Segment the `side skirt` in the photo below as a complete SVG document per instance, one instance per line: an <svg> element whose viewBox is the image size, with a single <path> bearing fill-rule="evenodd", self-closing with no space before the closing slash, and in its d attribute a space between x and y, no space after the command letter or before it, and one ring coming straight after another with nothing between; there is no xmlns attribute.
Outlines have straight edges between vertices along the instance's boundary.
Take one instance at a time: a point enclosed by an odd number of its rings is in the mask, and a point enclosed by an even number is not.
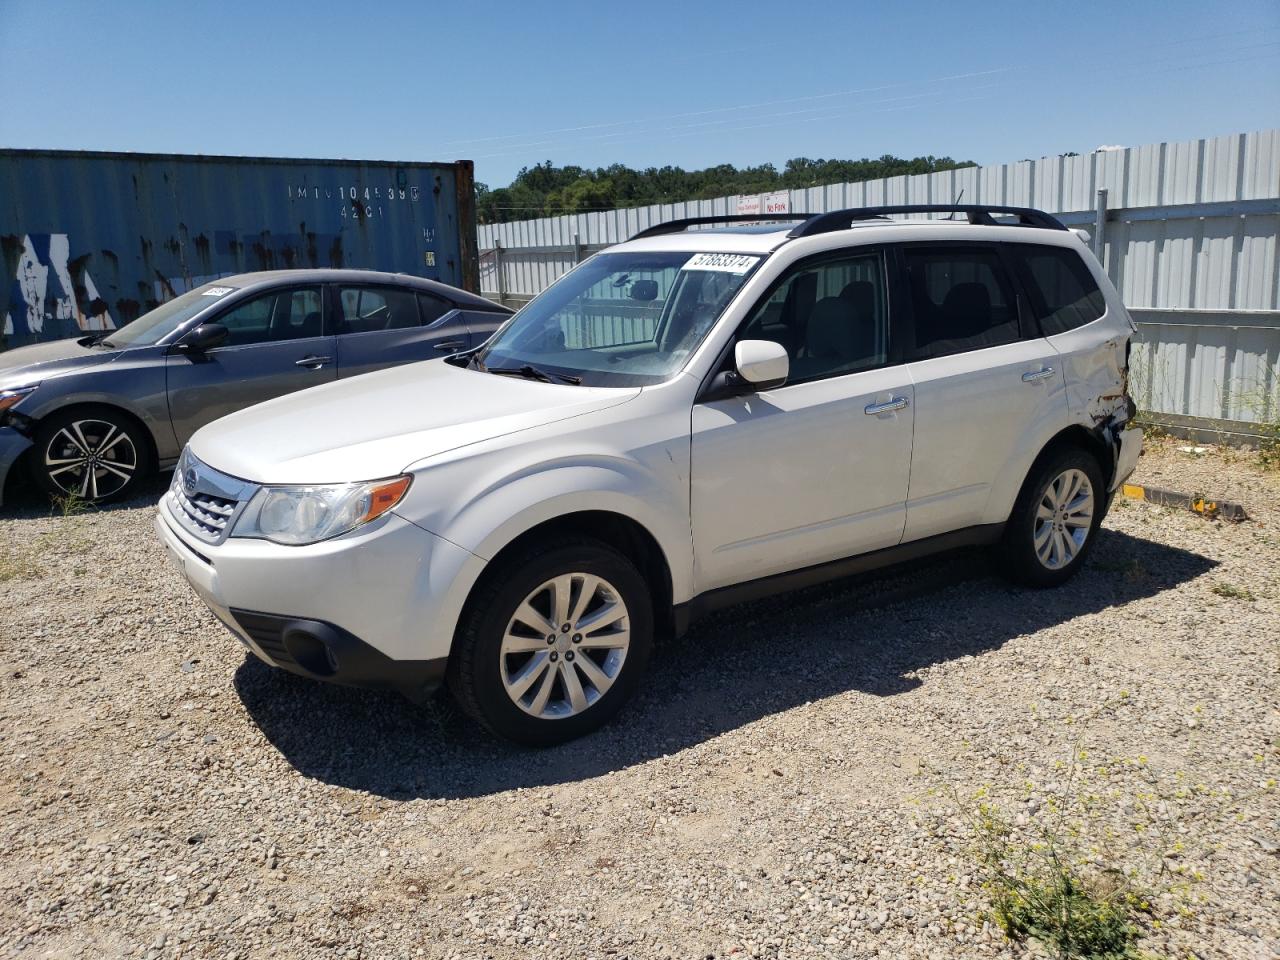
<svg viewBox="0 0 1280 960"><path fill-rule="evenodd" d="M883 568L964 547L985 546L997 543L1003 535L1005 524L1000 523L974 526L842 559L707 591L674 608L675 636L682 636L697 619L723 608Z"/></svg>

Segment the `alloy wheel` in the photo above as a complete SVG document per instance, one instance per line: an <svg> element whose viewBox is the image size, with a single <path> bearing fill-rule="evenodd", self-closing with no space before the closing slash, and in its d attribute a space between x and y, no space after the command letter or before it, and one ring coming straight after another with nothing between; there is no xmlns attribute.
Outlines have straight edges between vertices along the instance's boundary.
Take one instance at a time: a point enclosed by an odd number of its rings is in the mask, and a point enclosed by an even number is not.
<svg viewBox="0 0 1280 960"><path fill-rule="evenodd" d="M1088 475L1080 469L1071 468L1058 475L1044 490L1035 515L1034 544L1037 556L1043 566L1051 570L1060 569L1070 564L1080 552L1091 533L1095 507L1094 491Z"/></svg>
<svg viewBox="0 0 1280 960"><path fill-rule="evenodd" d="M131 437L116 424L104 420L84 419L71 422L57 431L50 440L45 452L44 467L51 482L65 494L88 500L96 500L112 496L122 490L136 475L139 465L138 451Z"/></svg>
<svg viewBox="0 0 1280 960"><path fill-rule="evenodd" d="M501 679L508 696L524 712L540 719L559 719L581 714L605 695L620 674L630 645L630 617L620 592L606 580L590 573L564 573L541 584L517 607L504 632L500 652Z"/></svg>

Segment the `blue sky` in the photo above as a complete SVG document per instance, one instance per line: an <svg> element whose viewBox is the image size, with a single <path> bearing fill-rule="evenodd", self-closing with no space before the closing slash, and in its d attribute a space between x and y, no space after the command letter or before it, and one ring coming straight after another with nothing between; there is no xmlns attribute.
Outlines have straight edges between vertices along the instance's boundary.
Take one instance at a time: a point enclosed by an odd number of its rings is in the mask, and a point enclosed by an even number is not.
<svg viewBox="0 0 1280 960"><path fill-rule="evenodd" d="M522 166L545 160L594 166L620 162L633 166L782 163L788 158L936 154L988 162L1280 127L1280 2L1035 2L717 2L486 2L274 3L269 0L179 3L0 0L0 44L5 82L0 118L0 146L417 160L475 159L479 180L504 186Z"/></svg>

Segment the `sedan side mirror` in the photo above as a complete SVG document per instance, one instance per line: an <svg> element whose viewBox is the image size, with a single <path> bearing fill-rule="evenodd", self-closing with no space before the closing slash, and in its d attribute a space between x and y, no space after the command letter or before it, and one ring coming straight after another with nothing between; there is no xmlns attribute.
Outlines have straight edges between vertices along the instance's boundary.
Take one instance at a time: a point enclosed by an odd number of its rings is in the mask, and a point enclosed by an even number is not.
<svg viewBox="0 0 1280 960"><path fill-rule="evenodd" d="M179 345L180 349L189 352L204 352L223 344L229 339L230 331L221 323L202 323L189 332Z"/></svg>
<svg viewBox="0 0 1280 960"><path fill-rule="evenodd" d="M735 364L739 376L757 391L776 388L785 385L789 372L789 358L786 350L782 345L772 341L760 340L744 340L737 343L735 349Z"/></svg>

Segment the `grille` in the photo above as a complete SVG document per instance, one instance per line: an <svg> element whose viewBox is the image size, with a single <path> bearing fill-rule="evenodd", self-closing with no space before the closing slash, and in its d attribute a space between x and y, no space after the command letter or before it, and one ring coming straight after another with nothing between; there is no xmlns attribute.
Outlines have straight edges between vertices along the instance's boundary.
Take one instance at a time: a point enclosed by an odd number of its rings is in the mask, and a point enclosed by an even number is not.
<svg viewBox="0 0 1280 960"><path fill-rule="evenodd" d="M228 524L238 505L238 501L200 492L187 496L179 483L175 483L173 489L174 501L178 508L178 518L190 532L206 542L213 543L220 542L226 534Z"/></svg>

